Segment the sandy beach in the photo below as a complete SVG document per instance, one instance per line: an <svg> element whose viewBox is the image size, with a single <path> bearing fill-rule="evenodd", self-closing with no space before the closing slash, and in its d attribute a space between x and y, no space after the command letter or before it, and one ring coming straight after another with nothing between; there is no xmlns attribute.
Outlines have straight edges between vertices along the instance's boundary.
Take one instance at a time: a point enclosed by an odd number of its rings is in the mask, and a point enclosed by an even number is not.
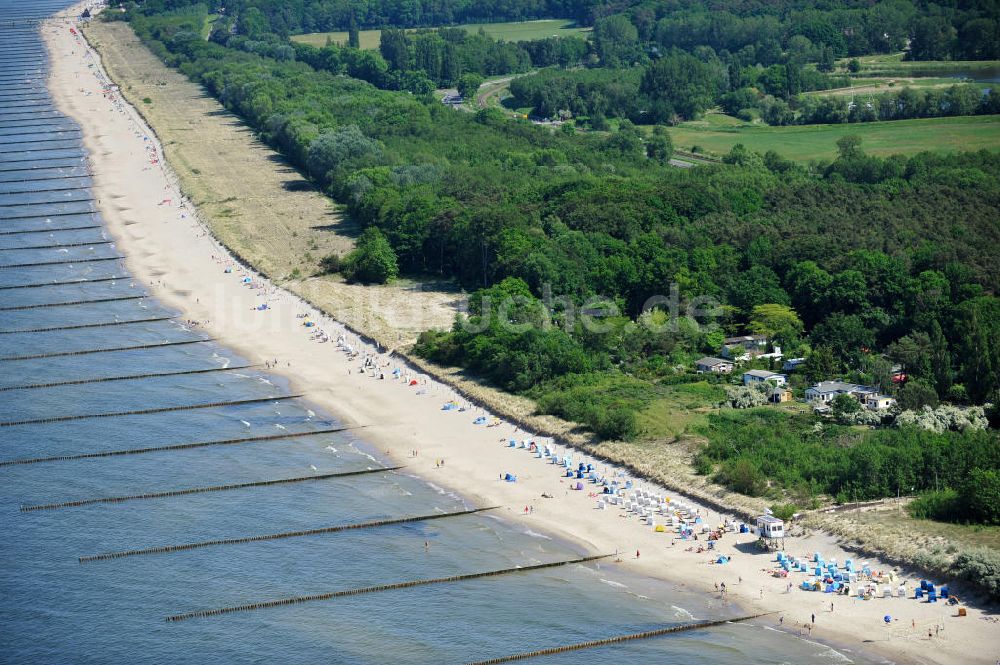
<svg viewBox="0 0 1000 665"><path fill-rule="evenodd" d="M634 573L663 578L751 611L778 612L757 622L850 650L877 654L893 662L932 663L996 663L1000 657L1000 625L980 609L969 606L967 616L958 618L954 607L911 600L915 577L907 574L910 599L882 598L868 601L789 588L808 578L800 572L785 579L768 574L776 566L773 555L752 553L753 534L726 534L712 552L696 553L703 540L688 542L657 531L615 505L599 511L595 486L585 482L582 492L553 464L507 442L534 439L508 423L488 426L492 416L381 349L369 348L350 331L235 261L198 220L197 212L179 190L154 133L144 125L140 114L111 89L97 56L67 22L55 19L42 29L53 58L49 87L60 109L80 124L90 157L98 206L132 274L159 299L182 312L182 317L254 362L265 363L290 380L292 389L350 425L364 426L359 435L411 472L462 495L477 506L500 505L505 516L533 530L566 538L594 553L620 553L621 564ZM809 557L815 551L840 562L855 557L836 546L830 536L787 539L786 552ZM615 469L576 453L573 462L594 462L600 474L624 480ZM652 493L678 498L666 490L636 479L636 485ZM720 522L720 513L695 506L711 525ZM719 554L733 557L726 565L710 563ZM368 372L361 365L367 354L377 365ZM728 598L720 598L715 585L725 582ZM451 400L468 409L442 410ZM870 560L872 571L891 567ZM315 339L318 330L326 334L327 343ZM352 358L343 348L346 344L359 354ZM505 474L517 476L516 483L502 480Z"/></svg>

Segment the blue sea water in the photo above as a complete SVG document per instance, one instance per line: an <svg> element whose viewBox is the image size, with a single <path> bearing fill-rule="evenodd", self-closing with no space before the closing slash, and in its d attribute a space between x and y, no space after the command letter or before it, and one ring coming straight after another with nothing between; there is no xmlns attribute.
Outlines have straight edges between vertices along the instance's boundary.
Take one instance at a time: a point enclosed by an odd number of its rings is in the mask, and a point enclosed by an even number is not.
<svg viewBox="0 0 1000 665"><path fill-rule="evenodd" d="M0 663L459 663L740 613L673 584L631 576L612 564L593 564L335 599L170 623L169 615L278 598L574 558L580 548L528 532L499 515L483 514L381 528L84 563L78 557L112 551L287 531L460 509L467 503L413 476L388 473L22 513L23 506L382 467L385 463L356 433L346 432L141 454L19 464L9 461L323 430L339 424L332 414L315 415L301 399L267 400L290 392L281 377L244 366L248 361L183 325L128 275L90 200L89 179L74 122L53 110L43 83L47 59L32 19L65 7L67 0L0 2L0 422ZM847 663L844 653L770 629L767 620L536 659L549 664L605 660L621 663ZM107 417L101 415L249 400L264 401ZM24 389L18 387L74 381L90 382ZM180 376L180 371L221 370ZM121 379L144 374L174 375ZM853 662L871 662L852 653Z"/></svg>

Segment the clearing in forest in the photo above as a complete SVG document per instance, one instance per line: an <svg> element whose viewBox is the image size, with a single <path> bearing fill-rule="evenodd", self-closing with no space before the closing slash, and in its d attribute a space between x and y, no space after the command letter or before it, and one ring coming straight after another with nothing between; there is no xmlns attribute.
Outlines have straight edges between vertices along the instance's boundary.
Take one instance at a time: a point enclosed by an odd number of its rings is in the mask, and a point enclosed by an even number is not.
<svg viewBox="0 0 1000 665"><path fill-rule="evenodd" d="M772 149L790 160L802 162L835 158L837 153L836 141L843 136L853 134L863 137L862 147L866 153L881 156L896 154L910 155L925 151L954 152L984 149L1000 149L1000 115L970 116L824 125L771 126L747 123L719 113L709 113L702 119L683 123L668 130L676 148L689 151L696 146L706 153L717 156L725 155L738 142L750 149L762 153Z"/></svg>
<svg viewBox="0 0 1000 665"><path fill-rule="evenodd" d="M476 33L481 29L493 38L512 42L527 41L552 37L561 37L586 34L591 29L578 27L573 21L562 19L539 20L515 22L463 24L454 27L463 29L471 33ZM328 37L332 43L347 44L349 34L345 31L334 31L332 32L311 33L293 36L291 40L319 47L326 46ZM359 33L360 48L365 49L379 49L381 30L364 30Z"/></svg>

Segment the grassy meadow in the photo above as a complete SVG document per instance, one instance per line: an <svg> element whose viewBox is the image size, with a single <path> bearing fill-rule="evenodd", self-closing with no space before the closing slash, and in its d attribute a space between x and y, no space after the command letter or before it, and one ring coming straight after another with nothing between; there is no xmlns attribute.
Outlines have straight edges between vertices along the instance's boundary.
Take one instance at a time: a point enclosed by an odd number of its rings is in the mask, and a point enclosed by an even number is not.
<svg viewBox="0 0 1000 665"><path fill-rule="evenodd" d="M909 155L924 151L956 152L965 150L1000 149L1000 116L967 116L849 124L788 126L782 127L748 123L720 113L708 113L701 119L683 123L668 130L676 147L686 151L697 145L703 152L717 156L725 155L738 142L757 152L775 151L789 159L801 162L835 158L837 139L853 133L862 137L864 151L874 155L904 154Z"/></svg>
<svg viewBox="0 0 1000 665"><path fill-rule="evenodd" d="M470 32L477 32L481 29L494 38L513 42L534 40L555 36L571 36L577 34L586 34L591 29L577 27L575 22L561 19L517 22L464 24L456 26ZM347 43L349 34L345 31L314 33L293 36L291 40L319 47L325 46L328 38L335 43ZM381 30L363 30L359 35L361 49L378 49L380 40Z"/></svg>
<svg viewBox="0 0 1000 665"><path fill-rule="evenodd" d="M885 76L889 75L912 76L924 76L934 72L954 72L958 71L979 72L990 70L1000 69L1000 61L904 61L902 52L893 54L884 54L861 56L857 58L861 66L861 71L855 76ZM838 66L846 71L847 64L852 58L846 58L837 62Z"/></svg>

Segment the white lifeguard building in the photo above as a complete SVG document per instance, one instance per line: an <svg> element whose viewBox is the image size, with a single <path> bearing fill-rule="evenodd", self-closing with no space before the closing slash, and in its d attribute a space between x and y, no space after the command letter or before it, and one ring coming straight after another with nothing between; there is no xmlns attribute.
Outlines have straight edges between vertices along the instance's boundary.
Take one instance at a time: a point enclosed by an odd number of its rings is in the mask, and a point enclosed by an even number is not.
<svg viewBox="0 0 1000 665"><path fill-rule="evenodd" d="M771 515L762 515L757 518L756 523L759 537L767 539L777 539L785 537L784 528L784 521Z"/></svg>

